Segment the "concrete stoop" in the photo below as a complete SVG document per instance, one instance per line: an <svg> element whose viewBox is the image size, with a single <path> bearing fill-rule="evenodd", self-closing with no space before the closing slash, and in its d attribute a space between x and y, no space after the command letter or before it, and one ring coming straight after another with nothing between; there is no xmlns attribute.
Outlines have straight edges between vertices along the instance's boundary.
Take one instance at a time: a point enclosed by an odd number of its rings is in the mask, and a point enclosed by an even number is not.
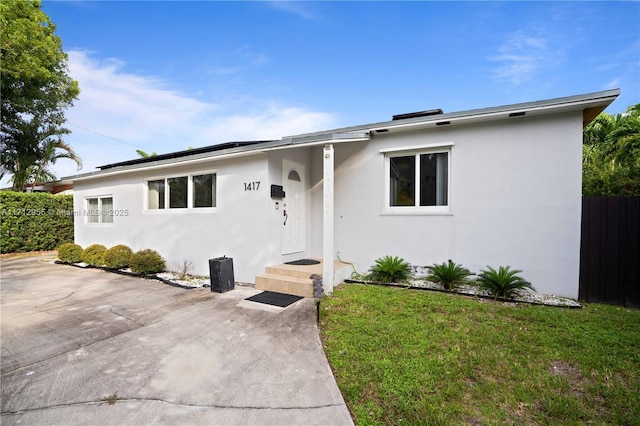
<svg viewBox="0 0 640 426"><path fill-rule="evenodd" d="M315 274L321 276L323 267L322 263L314 265L294 265L284 264L266 267L264 274L256 276L255 281L255 288L261 290L294 295L305 297L313 297L313 282L310 277ZM334 264L334 274L336 278L336 285L344 281L348 276L347 272L350 272L350 265L335 261Z"/></svg>

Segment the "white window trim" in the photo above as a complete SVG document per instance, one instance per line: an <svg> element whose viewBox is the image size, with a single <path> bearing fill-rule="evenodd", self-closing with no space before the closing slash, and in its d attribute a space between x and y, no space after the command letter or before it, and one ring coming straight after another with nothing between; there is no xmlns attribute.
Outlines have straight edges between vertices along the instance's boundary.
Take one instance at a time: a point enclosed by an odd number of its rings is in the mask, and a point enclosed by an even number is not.
<svg viewBox="0 0 640 426"><path fill-rule="evenodd" d="M218 175L217 170L205 170L186 173L182 173L170 174L145 178L143 182L144 184L144 193L142 201L143 205L143 214L175 214L208 213L214 213L217 211L218 197ZM208 174L216 175L216 183L215 200L216 206L212 207L193 207L193 177ZM179 177L187 177L187 208L169 208L169 192L168 179ZM152 209L148 208L149 186L150 181L164 180L165 184L165 209Z"/></svg>
<svg viewBox="0 0 640 426"><path fill-rule="evenodd" d="M446 142L444 143L428 144L416 146L393 148L381 149L379 152L384 154L384 203L382 215L452 215L451 208L452 203L451 192L452 160L453 142ZM439 206L391 206L390 181L390 158L397 157L408 156L412 155L416 157L415 177L416 187L416 203L418 202L419 196L419 185L420 177L419 154L448 153L447 181L447 205Z"/></svg>
<svg viewBox="0 0 640 426"><path fill-rule="evenodd" d="M104 227L113 226L115 221L115 214L112 213L115 211L114 202L114 198L112 194L106 194L102 195L93 195L84 197L84 226L95 226ZM98 211L103 211L102 206L102 199L111 198L112 202L111 213L112 221L110 222L102 222L103 214L98 215L99 221L97 222L89 222L90 213L90 209L88 204L90 199L98 199Z"/></svg>
<svg viewBox="0 0 640 426"><path fill-rule="evenodd" d="M454 142L441 142L439 143L435 143L418 145L402 147L393 147L380 149L379 153L391 153L395 154L406 153L417 152L425 150L431 152L429 150L446 148L454 146Z"/></svg>

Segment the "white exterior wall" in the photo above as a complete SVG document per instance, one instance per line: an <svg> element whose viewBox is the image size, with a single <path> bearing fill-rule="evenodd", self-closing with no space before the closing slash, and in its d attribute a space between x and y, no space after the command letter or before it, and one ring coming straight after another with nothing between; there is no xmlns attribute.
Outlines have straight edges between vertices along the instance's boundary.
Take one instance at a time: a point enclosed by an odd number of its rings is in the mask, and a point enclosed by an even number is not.
<svg viewBox="0 0 640 426"><path fill-rule="evenodd" d="M127 211L127 216L115 216L113 224L87 224L82 215L75 217L75 241L83 247L96 243L110 247L117 244L126 244L134 250L149 248L156 250L165 258L169 269L173 262L192 261L194 266L193 274L209 276L208 259L225 255L233 258L236 281L250 282L278 257L280 245L270 240L270 234L272 209L269 184L267 155L257 154L252 156L189 166L175 166L159 169L125 174L115 177L75 181L74 186L74 207L77 212L84 211L85 197L104 196L113 196L113 209ZM159 178L207 173L215 172L217 176L217 192L215 212L196 209L145 210L146 198L145 181ZM261 182L258 190L245 191L245 182Z"/></svg>
<svg viewBox="0 0 640 426"><path fill-rule="evenodd" d="M495 267L506 265L523 271L522 275L533 284L537 291L577 298L578 294L580 232L582 113L578 111L543 117L521 117L489 123L461 125L427 130L375 135L369 143L336 144L335 189L335 248L343 260L356 262L360 272L366 271L379 256L390 255L401 256L414 265L426 265L451 259L476 272L487 265ZM452 142L450 161L450 214L384 214L385 190L384 155L379 150L387 148L441 143ZM313 254L321 253L322 221L321 151L314 149L312 166Z"/></svg>

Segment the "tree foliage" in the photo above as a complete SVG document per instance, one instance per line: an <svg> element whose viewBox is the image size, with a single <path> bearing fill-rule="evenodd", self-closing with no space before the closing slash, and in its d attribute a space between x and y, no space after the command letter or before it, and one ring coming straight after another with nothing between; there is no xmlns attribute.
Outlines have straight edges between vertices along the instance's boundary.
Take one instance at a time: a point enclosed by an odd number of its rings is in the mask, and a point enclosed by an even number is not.
<svg viewBox="0 0 640 426"><path fill-rule="evenodd" d="M613 114L601 113L585 128L583 142L583 196L635 196L640 195L640 104L630 106L623 114Z"/></svg>
<svg viewBox="0 0 640 426"><path fill-rule="evenodd" d="M62 49L62 41L54 34L56 27L43 11L40 0L5 0L0 3L0 38L1 112L2 120L0 126L2 157L0 176L9 173L13 174L14 189L22 190L25 184L38 175L49 175L46 160L75 157L72 151L61 141L61 136L70 132L63 127L65 109L72 106L79 93L78 83L68 75L67 56Z"/></svg>
<svg viewBox="0 0 640 426"><path fill-rule="evenodd" d="M140 149L136 149L136 153L142 158L147 158L152 157L157 155L157 153L155 151L151 153L147 153L147 152Z"/></svg>
<svg viewBox="0 0 640 426"><path fill-rule="evenodd" d="M0 145L2 149L0 156L2 167L0 177L9 172L13 175L11 179L15 190L22 191L26 185L56 180L56 176L50 171L49 165L54 164L60 159L65 158L76 162L80 170L82 164L81 159L76 155L71 146L64 142L61 135L70 133L68 129L60 128L53 124L42 125L39 118L35 117L28 121L21 123L14 129L7 129L0 137Z"/></svg>

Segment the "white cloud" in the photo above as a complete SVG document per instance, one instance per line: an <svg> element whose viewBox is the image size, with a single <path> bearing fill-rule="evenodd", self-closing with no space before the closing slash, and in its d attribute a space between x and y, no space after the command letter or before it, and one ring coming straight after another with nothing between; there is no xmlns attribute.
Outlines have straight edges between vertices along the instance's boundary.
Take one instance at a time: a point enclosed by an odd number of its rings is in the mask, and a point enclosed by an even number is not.
<svg viewBox="0 0 640 426"><path fill-rule="evenodd" d="M603 90L607 90L617 88L621 87L620 86L620 78L615 78L604 86Z"/></svg>
<svg viewBox="0 0 640 426"><path fill-rule="evenodd" d="M154 77L129 73L124 71L125 64L117 59L97 60L93 54L83 51L73 51L68 53L70 75L79 82L81 93L73 108L67 112L68 126L73 132L66 139L83 160L84 166L82 172L89 172L101 165L136 158L136 148L151 152L164 153L229 141L279 139L283 136L320 130L336 126L335 118L332 114L284 104L268 99L256 99L239 92L232 102L206 102L171 88L170 83ZM77 174L73 163L61 161L53 167L57 177Z"/></svg>
<svg viewBox="0 0 640 426"><path fill-rule="evenodd" d="M528 81L534 77L538 72L555 68L558 62L563 61L563 54L559 51L555 51L549 47L549 41L546 37L539 35L531 35L522 31L518 31L510 36L498 49L498 54L489 58L492 61L502 63L494 70L494 74L497 79L506 81L516 86Z"/></svg>
<svg viewBox="0 0 640 426"><path fill-rule="evenodd" d="M299 16L305 19L315 19L316 16L309 8L310 3L302 1L295 1L275 0L268 3L275 8L289 12Z"/></svg>

